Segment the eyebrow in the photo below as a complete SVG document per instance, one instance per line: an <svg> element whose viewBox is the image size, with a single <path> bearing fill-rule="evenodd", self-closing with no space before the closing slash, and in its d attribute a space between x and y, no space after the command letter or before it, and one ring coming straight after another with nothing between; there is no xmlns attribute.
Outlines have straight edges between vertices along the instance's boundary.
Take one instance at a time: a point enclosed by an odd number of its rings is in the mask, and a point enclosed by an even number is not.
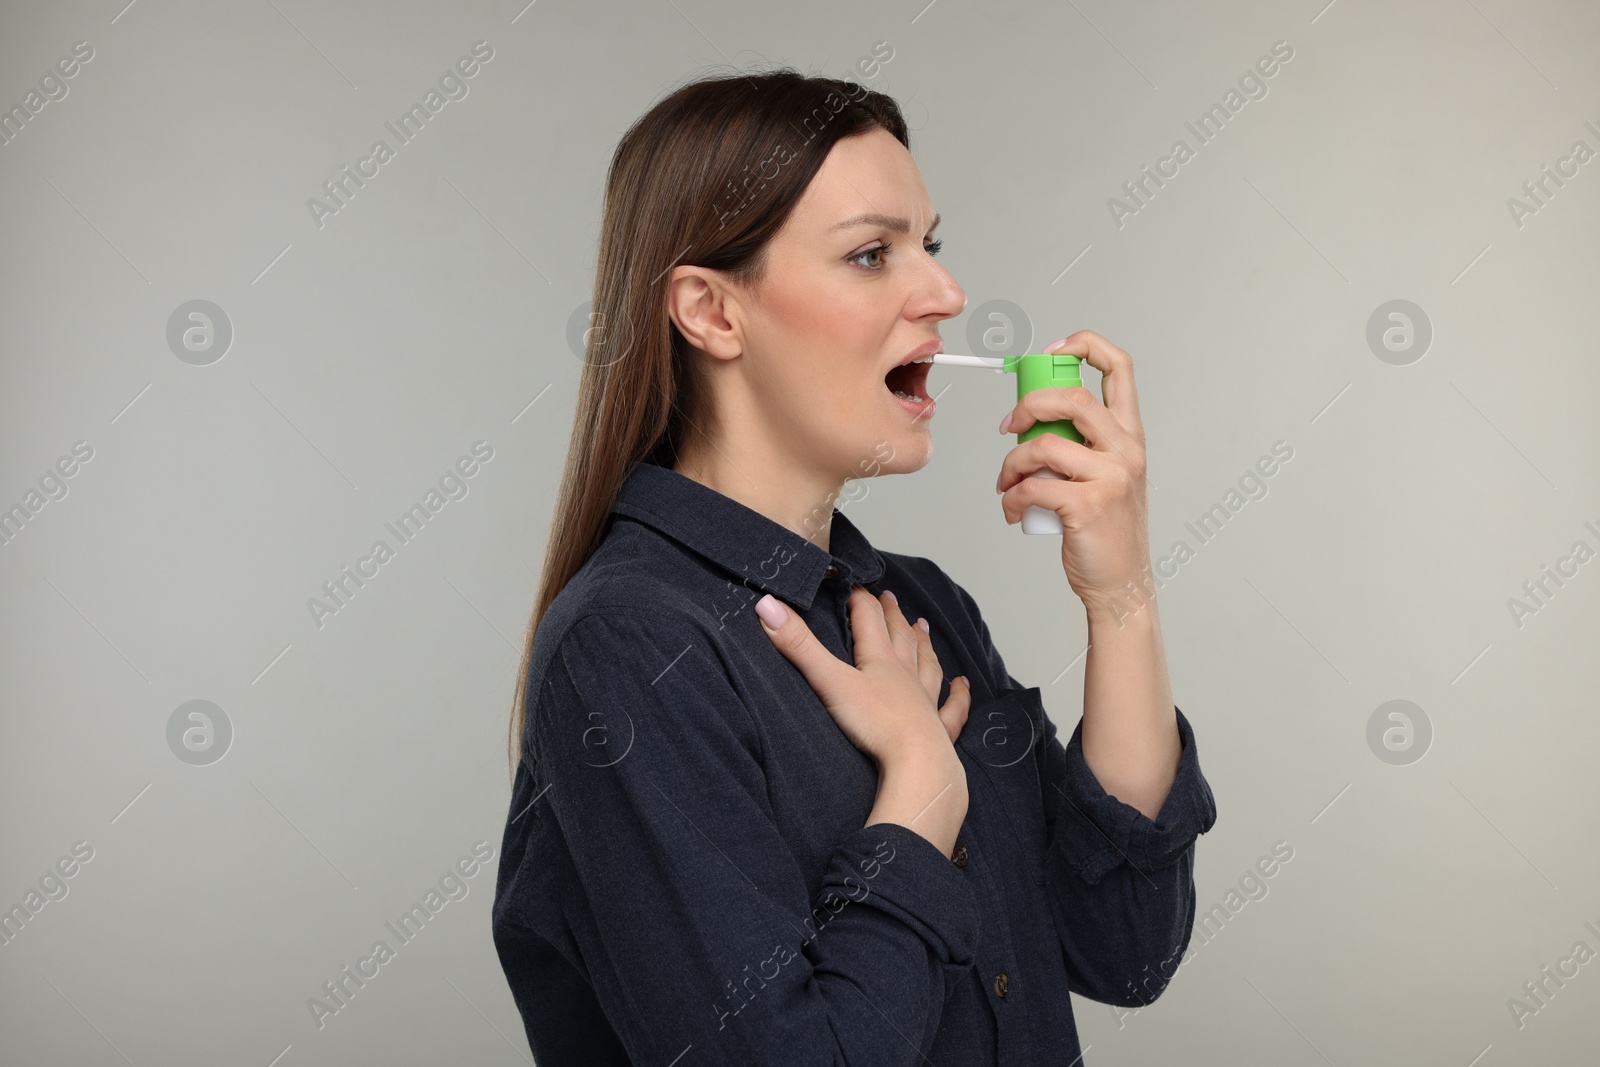
<svg viewBox="0 0 1600 1067"><path fill-rule="evenodd" d="M889 229L902 234L908 234L910 230L910 222L904 218L875 212L869 212L853 216L835 224L831 229L836 230L862 225L871 225ZM936 213L928 229L929 234L940 224L941 216Z"/></svg>

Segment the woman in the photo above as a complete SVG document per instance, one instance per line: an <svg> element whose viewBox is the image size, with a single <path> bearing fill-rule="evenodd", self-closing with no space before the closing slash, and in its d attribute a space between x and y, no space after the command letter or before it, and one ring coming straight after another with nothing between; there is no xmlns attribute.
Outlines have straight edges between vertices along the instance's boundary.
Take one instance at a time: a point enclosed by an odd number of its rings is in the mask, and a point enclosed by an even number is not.
<svg viewBox="0 0 1600 1067"><path fill-rule="evenodd" d="M608 176L591 330L572 439L512 716L513 788L493 911L493 937L539 1067L573 1064L1072 1064L1081 1055L1068 992L1131 1008L1160 994L1186 951L1194 914L1193 842L1216 818L1188 722L1172 703L1154 601L1124 596L1148 571L1142 432L1128 355L1086 331L1055 344L1101 370L1109 408L1084 390L1034 392L1008 413L1001 432L1070 416L1087 444L1047 435L1011 450L996 482L1008 523L1037 503L1063 518L1062 562L1091 626L1083 720L1063 747L1034 688L1010 676L973 599L929 559L877 550L833 504L846 480L921 469L932 449L924 356L939 350L938 324L964 309L964 292L935 260L934 217L894 101L859 85L782 70L698 80L664 98L622 137ZM1072 479L1026 478L1046 466Z"/></svg>

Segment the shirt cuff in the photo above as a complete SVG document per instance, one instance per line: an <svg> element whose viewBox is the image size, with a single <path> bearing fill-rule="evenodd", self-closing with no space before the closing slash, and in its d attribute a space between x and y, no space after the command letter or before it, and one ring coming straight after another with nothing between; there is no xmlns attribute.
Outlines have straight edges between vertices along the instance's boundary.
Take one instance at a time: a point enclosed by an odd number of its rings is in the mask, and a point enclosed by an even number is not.
<svg viewBox="0 0 1600 1067"><path fill-rule="evenodd" d="M865 826L846 837L834 850L822 882L819 902L831 909L843 909L840 899L860 904L871 898L871 905L909 926L925 941L941 963L965 966L973 960L979 936L979 915L976 897L968 875L926 838L899 823L885 822Z"/></svg>
<svg viewBox="0 0 1600 1067"><path fill-rule="evenodd" d="M1174 783L1155 820L1105 792L1083 757L1081 740L1082 720L1078 722L1066 746L1065 799L1071 802L1060 807L1055 828L1056 844L1069 863L1086 882L1093 885L1124 859L1137 869L1148 871L1174 863L1191 847L1197 835L1210 829L1216 818L1215 798L1200 771L1193 729L1184 714L1174 706L1182 751Z"/></svg>

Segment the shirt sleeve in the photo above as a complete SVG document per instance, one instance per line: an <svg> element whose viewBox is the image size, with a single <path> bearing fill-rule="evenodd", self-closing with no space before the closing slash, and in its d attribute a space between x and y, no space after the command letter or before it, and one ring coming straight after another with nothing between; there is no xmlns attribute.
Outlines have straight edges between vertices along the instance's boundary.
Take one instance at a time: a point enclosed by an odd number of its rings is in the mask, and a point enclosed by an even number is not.
<svg viewBox="0 0 1600 1067"><path fill-rule="evenodd" d="M634 1063L674 1063L723 1064L908 1065L920 1063L932 1043L943 1007L946 968L970 966L978 939L978 910L969 881L934 845L905 826L884 822L853 831L835 847L815 898L771 811L757 723L712 643L688 621L659 613L610 610L582 618L567 632L555 654L530 724L528 757L579 882L570 891L583 905L572 933L599 1002Z"/></svg>
<svg viewBox="0 0 1600 1067"><path fill-rule="evenodd" d="M1193 728L1176 704L1174 709L1182 748L1175 780L1155 820L1105 792L1082 755L1081 718L1064 746L1043 706L1035 699L1041 739L1033 752L1042 792L1046 848L1043 861L1048 895L1072 991L1096 1001L1128 1007L1150 1003L1165 989L1188 947L1197 905L1193 876L1195 839L1216 823L1215 799L1201 772ZM1002 695L1027 688L1009 674L971 595L956 587L980 634L984 662L993 691ZM968 721L982 715L975 706Z"/></svg>

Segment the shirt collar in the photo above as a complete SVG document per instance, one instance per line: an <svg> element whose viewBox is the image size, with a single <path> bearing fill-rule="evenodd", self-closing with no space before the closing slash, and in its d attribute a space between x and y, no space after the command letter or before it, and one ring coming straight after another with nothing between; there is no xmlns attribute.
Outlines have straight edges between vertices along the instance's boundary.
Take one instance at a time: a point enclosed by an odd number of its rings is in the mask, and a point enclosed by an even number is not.
<svg viewBox="0 0 1600 1067"><path fill-rule="evenodd" d="M884 576L885 562L860 531L835 507L832 512L829 552L768 517L672 469L641 460L621 484L612 511L648 525L729 572L731 577L808 610L831 563L848 583L869 584Z"/></svg>

